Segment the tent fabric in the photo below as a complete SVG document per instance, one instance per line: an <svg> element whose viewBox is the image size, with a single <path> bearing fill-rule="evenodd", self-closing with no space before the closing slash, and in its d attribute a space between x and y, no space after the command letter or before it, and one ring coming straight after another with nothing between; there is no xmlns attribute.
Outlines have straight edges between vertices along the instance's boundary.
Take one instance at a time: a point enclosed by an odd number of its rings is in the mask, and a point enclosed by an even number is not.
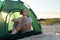
<svg viewBox="0 0 60 40"><path fill-rule="evenodd" d="M28 15L32 18L33 21L32 26L34 31L37 32L41 32L41 28L42 29L40 24L38 23L37 18L33 11L32 12L31 8L29 9L25 6L23 2L19 1L6 1L5 0L4 5L0 2L1 6L0 7L1 10L0 11L0 17L1 17L0 20L0 23L3 23L1 24L0 25L0 34L1 36L0 37L3 35L5 36L6 34L9 35L8 28L9 21L8 23L6 23L8 16L9 15L10 15L10 12L14 11L12 12L18 11L18 12L22 10L22 9L26 9L28 11ZM7 16L6 15L5 21L2 19L1 18L4 18L2 17L1 12L1 11L5 12L6 12ZM11 16L9 16L9 17L10 17ZM25 32L25 34L26 34L26 33ZM3 33L3 34L2 34L2 33Z"/></svg>

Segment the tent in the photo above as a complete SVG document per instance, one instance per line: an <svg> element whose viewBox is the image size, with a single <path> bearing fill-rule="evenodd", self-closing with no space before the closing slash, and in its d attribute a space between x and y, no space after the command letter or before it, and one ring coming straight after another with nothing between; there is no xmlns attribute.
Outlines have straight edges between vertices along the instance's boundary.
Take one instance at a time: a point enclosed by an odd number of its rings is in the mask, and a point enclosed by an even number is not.
<svg viewBox="0 0 60 40"><path fill-rule="evenodd" d="M5 38L3 37L8 38L14 39L17 38L21 38L26 37L32 35L38 34L42 32L41 31L42 29L40 24L38 23L37 18L35 14L32 10L28 5L21 1L16 1L6 0L4 1L0 1L0 38ZM9 34L9 31L13 28L13 24L15 24L11 21L12 19L20 17L19 14L19 13L22 9L26 9L28 11L28 15L31 17L33 22L32 21L32 25L31 29L32 31L20 34L20 33L13 35ZM22 16L22 15L21 14L21 16Z"/></svg>

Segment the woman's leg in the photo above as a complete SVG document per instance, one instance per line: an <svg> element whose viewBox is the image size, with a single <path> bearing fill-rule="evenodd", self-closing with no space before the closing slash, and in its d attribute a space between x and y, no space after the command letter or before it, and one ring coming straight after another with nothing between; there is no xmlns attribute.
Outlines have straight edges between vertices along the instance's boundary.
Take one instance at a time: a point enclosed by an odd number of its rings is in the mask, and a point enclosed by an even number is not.
<svg viewBox="0 0 60 40"><path fill-rule="evenodd" d="M21 23L18 23L17 27L15 28L17 31L17 32L21 31L22 27Z"/></svg>
<svg viewBox="0 0 60 40"><path fill-rule="evenodd" d="M17 23L19 24L15 27L13 29L11 34L15 34L19 32L20 30L21 32L22 27L21 23Z"/></svg>

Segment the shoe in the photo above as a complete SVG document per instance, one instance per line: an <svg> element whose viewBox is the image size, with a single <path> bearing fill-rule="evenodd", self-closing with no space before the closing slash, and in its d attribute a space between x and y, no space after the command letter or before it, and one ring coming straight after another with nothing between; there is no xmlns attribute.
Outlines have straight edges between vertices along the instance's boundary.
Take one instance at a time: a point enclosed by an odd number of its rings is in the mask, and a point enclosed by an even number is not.
<svg viewBox="0 0 60 40"><path fill-rule="evenodd" d="M13 30L11 34L16 34L17 32L17 30Z"/></svg>

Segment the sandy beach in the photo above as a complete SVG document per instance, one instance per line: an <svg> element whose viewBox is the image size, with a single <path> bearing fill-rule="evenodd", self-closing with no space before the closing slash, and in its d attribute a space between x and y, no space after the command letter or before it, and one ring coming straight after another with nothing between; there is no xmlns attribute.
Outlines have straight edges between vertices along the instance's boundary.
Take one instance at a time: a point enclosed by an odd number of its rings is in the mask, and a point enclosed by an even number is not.
<svg viewBox="0 0 60 40"><path fill-rule="evenodd" d="M55 23L52 25L47 25L41 24L42 28L42 34L35 35L28 37L26 37L22 39L16 39L19 40L60 40L60 23Z"/></svg>

